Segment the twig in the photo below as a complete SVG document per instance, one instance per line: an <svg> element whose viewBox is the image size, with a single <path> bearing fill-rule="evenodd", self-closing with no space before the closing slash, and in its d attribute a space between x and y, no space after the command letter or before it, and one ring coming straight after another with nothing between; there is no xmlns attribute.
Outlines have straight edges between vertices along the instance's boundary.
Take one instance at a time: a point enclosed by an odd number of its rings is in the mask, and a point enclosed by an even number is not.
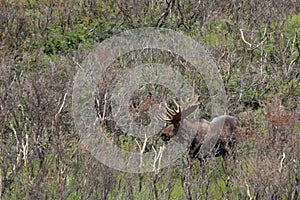
<svg viewBox="0 0 300 200"><path fill-rule="evenodd" d="M153 166L153 171L154 171L156 175L157 173L158 175L159 171L161 164L161 160L163 152L165 148L165 147L164 143L162 147L161 146L159 151L158 154L154 147L152 147L155 153L154 161ZM158 161L158 165L157 163Z"/></svg>
<svg viewBox="0 0 300 200"><path fill-rule="evenodd" d="M97 118L101 119L100 120L100 130L103 134L104 130L105 120L107 105L107 92L105 92L103 100L104 100L103 107L103 111L101 116L101 112L100 109L101 105L100 102L98 98L95 98L95 101L97 113ZM97 121L96 119L95 123Z"/></svg>
<svg viewBox="0 0 300 200"><path fill-rule="evenodd" d="M249 184L248 186L247 182L245 182L247 189L247 194L249 198L249 200L252 200L251 193L250 194Z"/></svg>
<svg viewBox="0 0 300 200"><path fill-rule="evenodd" d="M82 70L84 70L80 63L76 61L75 57L72 57L73 62Z"/></svg>
<svg viewBox="0 0 300 200"><path fill-rule="evenodd" d="M28 158L29 144L29 137L27 132L26 131L25 137L24 139L23 137L21 142L23 155L24 165L26 166L28 162Z"/></svg>
<svg viewBox="0 0 300 200"><path fill-rule="evenodd" d="M169 2L166 0L167 8L166 8L164 13L162 14L161 15L156 24L156 27L162 26L160 25L164 22L162 21L165 20L170 13L172 8L173 8L175 1L176 0L170 0Z"/></svg>
<svg viewBox="0 0 300 200"><path fill-rule="evenodd" d="M17 166L20 162L21 158L21 152L19 151L19 147L20 143L17 133L17 132L12 123L11 122L9 127L13 132L15 137L16 143L17 141L16 150L18 151L17 160L16 158L17 164Z"/></svg>
<svg viewBox="0 0 300 200"><path fill-rule="evenodd" d="M251 51L259 47L260 46L266 41L267 37L265 37L259 44L254 47L248 50L252 50Z"/></svg>
<svg viewBox="0 0 300 200"><path fill-rule="evenodd" d="M64 106L66 98L68 92L67 91L64 95L62 103L58 111L55 115L55 119L54 117L55 122L57 122L59 116Z"/></svg>
<svg viewBox="0 0 300 200"><path fill-rule="evenodd" d="M280 162L279 172L281 173L283 167L283 163L285 158L285 153L283 152L281 161Z"/></svg>
<svg viewBox="0 0 300 200"><path fill-rule="evenodd" d="M246 41L244 37L243 29L240 29L241 37L245 44L247 44L251 49L252 45L252 44Z"/></svg>
<svg viewBox="0 0 300 200"><path fill-rule="evenodd" d="M266 41L268 37L266 36L260 43L256 45L252 44L245 40L243 30L244 29L240 29L241 37L244 43L248 45L248 46L251 48L247 49L251 51L254 50L260 46ZM266 34L266 29L264 34L265 36Z"/></svg>
<svg viewBox="0 0 300 200"><path fill-rule="evenodd" d="M143 154L145 151L146 146L148 138L146 134L145 135L145 139L142 147L141 145L140 145L136 138L135 139L136 142L140 150L140 167L142 167L144 163L143 162Z"/></svg>

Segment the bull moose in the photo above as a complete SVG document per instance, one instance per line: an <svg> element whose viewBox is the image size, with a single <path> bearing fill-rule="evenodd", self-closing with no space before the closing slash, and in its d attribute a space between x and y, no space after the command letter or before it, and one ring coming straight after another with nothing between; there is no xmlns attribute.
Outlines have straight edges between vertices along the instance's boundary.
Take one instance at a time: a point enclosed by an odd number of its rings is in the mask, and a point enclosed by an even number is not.
<svg viewBox="0 0 300 200"><path fill-rule="evenodd" d="M228 115L222 115L215 118L210 122L204 119L198 119L198 120L187 118L190 114L194 112L199 105L199 95L180 105L173 99L173 102L176 107L175 109L170 108L166 103L164 105L166 112L161 114L157 114L158 119L166 123L166 126L160 132L161 139L165 142L168 142L172 137L177 136L186 140L189 140L188 152L190 161L193 161L195 159L199 159L201 163L206 157L211 156L216 156L214 157L222 156L225 160L229 153L233 153L234 156L236 142L236 138L234 133L240 125L239 121L236 117Z"/></svg>

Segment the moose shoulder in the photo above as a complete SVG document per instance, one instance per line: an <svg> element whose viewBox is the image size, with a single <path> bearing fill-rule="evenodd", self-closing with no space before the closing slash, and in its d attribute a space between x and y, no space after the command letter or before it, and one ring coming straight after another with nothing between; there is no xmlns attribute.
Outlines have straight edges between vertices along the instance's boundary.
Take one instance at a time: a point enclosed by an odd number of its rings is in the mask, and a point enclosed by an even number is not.
<svg viewBox="0 0 300 200"><path fill-rule="evenodd" d="M161 137L164 142L168 142L172 137L176 136L182 140L189 141L188 150L189 156L191 160L198 159L201 161L209 156L214 156L216 157L221 156L225 159L229 153L234 153L236 141L235 133L236 129L240 126L239 120L235 117L228 115L222 115L217 117L210 121L203 119L196 120L187 118L187 116L193 112L199 105L198 101L199 97L198 96L180 105L174 100L173 101L177 109L172 109L165 104L166 113L158 115L159 119L166 123L166 127L162 129L160 133Z"/></svg>

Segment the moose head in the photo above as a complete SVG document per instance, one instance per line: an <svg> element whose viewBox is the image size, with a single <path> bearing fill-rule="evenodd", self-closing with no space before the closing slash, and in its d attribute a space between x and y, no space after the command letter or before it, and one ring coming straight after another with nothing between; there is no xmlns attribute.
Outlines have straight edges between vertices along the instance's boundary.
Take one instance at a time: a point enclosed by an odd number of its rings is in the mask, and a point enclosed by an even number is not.
<svg viewBox="0 0 300 200"><path fill-rule="evenodd" d="M240 123L237 118L229 115L222 115L215 118L210 122L204 119L195 120L187 118L190 114L194 112L199 105L199 96L197 96L181 104L180 106L174 99L173 102L176 107L175 109L170 108L166 103L164 105L166 112L162 114L157 115L158 119L166 123L166 127L160 131L160 136L164 142L168 142L173 137L177 135L179 138L188 139L189 141L188 150L189 156L191 160L198 159L202 161L208 156L214 156L216 157L221 156L225 159L229 153L234 153L235 146L236 142L235 131L240 125Z"/></svg>

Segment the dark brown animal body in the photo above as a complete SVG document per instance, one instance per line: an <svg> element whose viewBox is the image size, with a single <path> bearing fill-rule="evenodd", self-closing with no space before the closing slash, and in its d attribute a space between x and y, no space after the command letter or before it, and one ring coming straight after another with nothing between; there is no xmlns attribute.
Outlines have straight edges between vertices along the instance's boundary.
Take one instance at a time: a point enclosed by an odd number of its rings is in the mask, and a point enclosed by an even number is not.
<svg viewBox="0 0 300 200"><path fill-rule="evenodd" d="M188 142L188 150L189 156L191 160L198 159L201 161L209 156L214 156L216 157L221 156L225 158L232 152L234 156L236 140L235 133L240 124L239 120L233 116L227 115L222 115L215 118L210 122L206 120L202 119L196 120L187 118L187 116L193 112L197 108L198 104L198 96L180 107L175 100L174 103L177 107L177 109L171 109L165 105L166 111L165 116L158 116L162 121L166 122L167 126L161 131L161 137L163 141L168 142L172 137L177 136L173 139L184 142Z"/></svg>

